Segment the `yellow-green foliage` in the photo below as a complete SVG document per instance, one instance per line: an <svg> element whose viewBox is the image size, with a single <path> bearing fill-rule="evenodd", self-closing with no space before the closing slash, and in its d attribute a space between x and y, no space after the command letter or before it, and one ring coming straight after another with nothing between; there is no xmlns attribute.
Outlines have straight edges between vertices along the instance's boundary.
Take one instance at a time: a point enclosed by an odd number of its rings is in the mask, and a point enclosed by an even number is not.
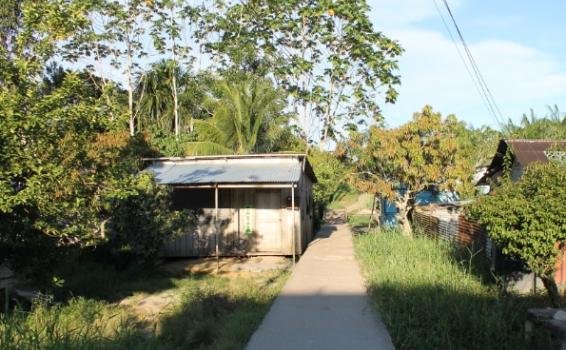
<svg viewBox="0 0 566 350"><path fill-rule="evenodd" d="M425 189L430 185L438 185L440 189L464 192L471 191L471 179L474 164L462 153L456 136L459 123L453 115L443 118L439 113L435 113L431 106L425 106L421 112L415 113L411 121L397 128L388 129L381 127L371 127L367 136L359 136L351 141L351 145L358 159L357 184L361 190L374 193L379 193L393 200L398 195L395 191L397 186L402 185L406 187L409 192L417 192Z"/></svg>
<svg viewBox="0 0 566 350"><path fill-rule="evenodd" d="M12 350L75 349L137 349L141 350L168 349L243 349L252 333L258 326L273 300L279 292L286 278L286 273L275 271L266 273L234 278L192 276L181 278L169 278L166 283L153 277L146 281L137 281L145 284L169 285L168 294L179 295L178 302L163 310L157 319L149 318L129 307L92 299L76 298L64 304L49 305L45 303L39 303L29 312L16 311L7 316L0 313L0 349ZM119 281L113 289L121 289ZM150 295L147 293L138 293L140 297Z"/></svg>

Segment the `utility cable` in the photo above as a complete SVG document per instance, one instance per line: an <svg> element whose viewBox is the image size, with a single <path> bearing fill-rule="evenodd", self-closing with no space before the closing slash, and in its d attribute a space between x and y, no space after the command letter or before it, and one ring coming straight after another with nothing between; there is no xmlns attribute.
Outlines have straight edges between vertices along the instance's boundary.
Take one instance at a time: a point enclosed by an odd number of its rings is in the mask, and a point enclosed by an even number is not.
<svg viewBox="0 0 566 350"><path fill-rule="evenodd" d="M457 23L450 7L447 0L442 0L450 17L455 28L459 38L464 48L464 50L472 67L472 69L478 80L479 84L485 95L487 99L491 109L493 109L495 113L493 115L498 124L501 125L504 118L481 72L469 48Z"/></svg>
<svg viewBox="0 0 566 350"><path fill-rule="evenodd" d="M459 56L467 72L473 83L476 90L483 102L489 114L496 118L496 113L489 101L484 89L482 89L478 80L475 74L471 70L467 61L464 57L454 36L439 6L438 5L436 0L433 0L433 2L445 28L448 33L451 40L454 45Z"/></svg>

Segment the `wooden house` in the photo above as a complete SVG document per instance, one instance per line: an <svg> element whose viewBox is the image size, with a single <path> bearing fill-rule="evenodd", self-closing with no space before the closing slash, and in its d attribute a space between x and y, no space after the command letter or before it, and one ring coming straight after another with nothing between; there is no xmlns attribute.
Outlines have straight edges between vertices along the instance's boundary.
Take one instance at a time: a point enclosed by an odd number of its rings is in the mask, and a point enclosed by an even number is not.
<svg viewBox="0 0 566 350"><path fill-rule="evenodd" d="M317 179L305 155L299 154L259 154L253 155L200 156L199 157L147 159L150 163L147 169L155 174L156 183L173 187L173 201L176 209L193 209L197 214L197 222L194 229L166 244L162 255L170 257L230 256L253 255L289 255L302 254L313 237L314 217L312 188Z"/></svg>

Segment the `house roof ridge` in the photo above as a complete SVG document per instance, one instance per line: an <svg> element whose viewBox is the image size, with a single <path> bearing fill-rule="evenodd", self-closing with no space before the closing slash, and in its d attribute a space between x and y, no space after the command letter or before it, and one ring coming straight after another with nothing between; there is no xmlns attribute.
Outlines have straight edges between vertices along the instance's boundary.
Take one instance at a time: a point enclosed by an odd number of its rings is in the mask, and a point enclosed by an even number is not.
<svg viewBox="0 0 566 350"><path fill-rule="evenodd" d="M290 153L282 152L280 153L263 153L253 154L235 155L231 154L227 155L212 155L194 156L172 157L147 157L141 159L147 161L174 161L197 160L204 160L227 159L243 159L266 158L282 158L309 157L304 153Z"/></svg>
<svg viewBox="0 0 566 350"><path fill-rule="evenodd" d="M566 139L561 139L563 140L557 139L510 139L506 138L508 139L502 139L506 142L531 142L536 143L540 142L541 143L546 142L544 143L555 142L566 142Z"/></svg>

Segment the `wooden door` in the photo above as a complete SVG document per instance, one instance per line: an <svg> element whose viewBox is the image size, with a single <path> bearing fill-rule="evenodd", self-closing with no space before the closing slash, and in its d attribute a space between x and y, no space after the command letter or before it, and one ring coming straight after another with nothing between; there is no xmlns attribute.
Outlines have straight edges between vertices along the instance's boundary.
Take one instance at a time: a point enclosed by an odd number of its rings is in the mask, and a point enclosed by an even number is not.
<svg viewBox="0 0 566 350"><path fill-rule="evenodd" d="M259 252L281 252L281 190L277 189L262 189L256 190L255 227L254 233L255 237L255 250Z"/></svg>

